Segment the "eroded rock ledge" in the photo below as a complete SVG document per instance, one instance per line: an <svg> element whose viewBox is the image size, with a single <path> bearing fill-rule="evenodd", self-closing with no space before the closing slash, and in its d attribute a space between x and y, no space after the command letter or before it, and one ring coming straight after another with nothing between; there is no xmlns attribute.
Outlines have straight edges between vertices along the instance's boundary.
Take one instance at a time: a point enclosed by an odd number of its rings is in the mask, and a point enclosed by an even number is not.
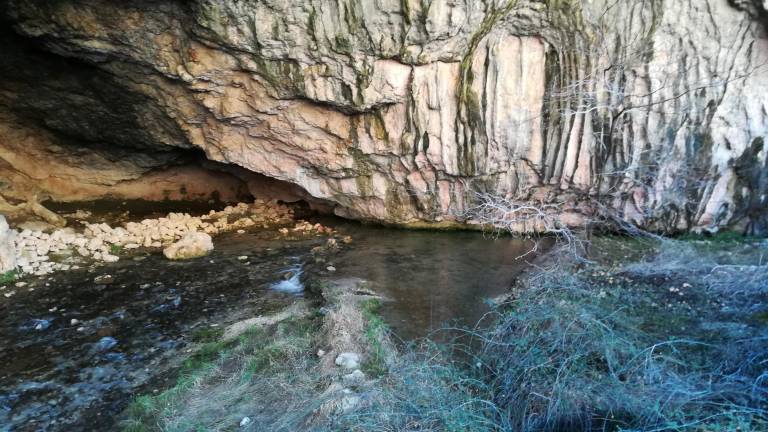
<svg viewBox="0 0 768 432"><path fill-rule="evenodd" d="M58 162L94 173L97 154L132 155L111 158L110 175L122 173L119 180L76 175L87 184L107 184L108 193L125 178L140 178L152 169L176 167L179 151L202 148L207 158L295 185L310 196L334 203L337 215L396 223L433 222L457 217L470 205L476 190L527 201L544 200L580 209L592 200L604 201L624 218L660 231L737 225L765 231L768 184L765 137L768 126L768 50L764 2L727 0L581 1L577 0L415 1L174 1L3 1L4 18L18 36L5 36L8 54L0 63L5 78L0 85L0 172L14 176L0 193L9 194L26 181L50 196L58 193L53 181L41 182L32 168L17 161L34 148L46 149ZM38 144L19 146L19 129Z"/></svg>

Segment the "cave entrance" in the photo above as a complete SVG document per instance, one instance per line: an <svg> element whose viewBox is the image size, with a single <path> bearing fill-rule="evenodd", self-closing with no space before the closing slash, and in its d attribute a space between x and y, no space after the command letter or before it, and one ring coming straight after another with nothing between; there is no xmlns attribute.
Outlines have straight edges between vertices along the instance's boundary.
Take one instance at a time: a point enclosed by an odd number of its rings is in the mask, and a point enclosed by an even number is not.
<svg viewBox="0 0 768 432"><path fill-rule="evenodd" d="M56 213L76 211L78 206L98 213L131 211L138 216L171 211L197 213L216 210L233 203L278 200L305 210L326 211L331 208L328 203L315 199L299 186L252 172L237 166L208 160L204 152L190 143L184 130L152 99L119 81L110 73L90 62L58 55L41 47L42 41L20 37L7 28L0 30L0 44L5 48L0 60L0 170L0 212L13 218L31 217L56 220Z"/></svg>
<svg viewBox="0 0 768 432"><path fill-rule="evenodd" d="M198 216L240 203L252 203L257 200L278 202L290 206L299 218L332 212L332 206L311 196L299 186L250 171L238 166L211 161L198 149L173 149L169 153L154 154L136 149L120 149L118 158L101 146L91 144L64 144L61 140L55 145L27 145L17 149L9 156L0 155L0 177L5 180L0 186L1 212L6 214L13 223L38 220L55 224L60 216L79 214L89 222L123 222L162 217L172 212Z"/></svg>

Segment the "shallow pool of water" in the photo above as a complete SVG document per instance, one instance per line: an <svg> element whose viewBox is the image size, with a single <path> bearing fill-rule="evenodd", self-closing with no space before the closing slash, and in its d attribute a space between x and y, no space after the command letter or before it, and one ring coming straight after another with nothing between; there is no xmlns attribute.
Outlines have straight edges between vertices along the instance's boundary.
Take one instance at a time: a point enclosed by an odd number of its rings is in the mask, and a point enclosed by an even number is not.
<svg viewBox="0 0 768 432"><path fill-rule="evenodd" d="M446 232L397 230L347 223L337 225L338 230L353 237L353 247L341 253L333 262L339 275L362 278L371 282L371 288L385 298L381 312L397 336L405 340L426 336L437 330L454 323L464 326L472 326L490 310L487 302L506 293L520 273L528 267L535 254L528 254L535 244L531 241L486 235L482 233L464 231ZM545 250L545 241L539 247Z"/></svg>

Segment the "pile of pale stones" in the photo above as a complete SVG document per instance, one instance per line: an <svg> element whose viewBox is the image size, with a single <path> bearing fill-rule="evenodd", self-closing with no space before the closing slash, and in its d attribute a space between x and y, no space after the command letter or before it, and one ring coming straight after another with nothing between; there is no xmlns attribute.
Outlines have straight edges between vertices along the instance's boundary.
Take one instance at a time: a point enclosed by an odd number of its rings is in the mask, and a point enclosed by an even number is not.
<svg viewBox="0 0 768 432"><path fill-rule="evenodd" d="M71 228L54 229L51 233L38 230L24 229L15 233L10 229L15 249L15 266L20 273L41 276L55 271L74 269L78 268L77 259L66 259L78 255L97 262L115 262L119 260L118 252L123 249L152 248L163 248L175 242L189 233L200 232L213 235L229 231L238 231L253 227L267 228L273 225L287 224L293 222L293 213L291 209L279 203L258 200L252 204L241 203L235 206L229 206L221 211L212 211L202 216L194 216L184 213L171 213L164 217L127 223L123 226L113 227L105 223L96 224L81 222L86 228L80 233Z"/></svg>
<svg viewBox="0 0 768 432"><path fill-rule="evenodd" d="M291 235L293 232L293 235L300 234L298 235L324 234L331 235L335 233L335 230L333 228L324 226L319 223L312 224L312 223L303 220L297 222L294 227L290 229L286 227L280 228L279 232L284 235Z"/></svg>

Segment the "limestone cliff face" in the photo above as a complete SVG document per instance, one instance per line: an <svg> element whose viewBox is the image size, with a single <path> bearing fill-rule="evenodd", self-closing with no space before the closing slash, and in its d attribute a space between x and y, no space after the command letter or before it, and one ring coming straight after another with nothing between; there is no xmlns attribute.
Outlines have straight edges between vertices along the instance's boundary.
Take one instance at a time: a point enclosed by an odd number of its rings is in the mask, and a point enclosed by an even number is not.
<svg viewBox="0 0 768 432"><path fill-rule="evenodd" d="M4 0L4 18L27 45L0 62L7 77L0 84L0 122L65 141L71 149L83 141L104 153L139 154L111 161L139 174L170 164L181 150L202 149L208 158L300 186L311 196L335 203L338 215L399 223L453 219L471 205L475 191L486 191L522 200L562 203L564 213L589 216L594 201L604 202L623 217L651 228L671 230L739 224L758 230L767 228L768 163L763 145L768 131L768 41L765 34L768 5L760 0L365 0L240 1L234 0L155 1L75 0L39 1ZM75 77L29 68L19 72L14 65L30 61L31 50L37 56L71 69ZM0 139L0 170L24 177L26 171L3 155L21 153L4 133ZM41 152L51 147L38 142ZM42 192L57 197L50 187Z"/></svg>

